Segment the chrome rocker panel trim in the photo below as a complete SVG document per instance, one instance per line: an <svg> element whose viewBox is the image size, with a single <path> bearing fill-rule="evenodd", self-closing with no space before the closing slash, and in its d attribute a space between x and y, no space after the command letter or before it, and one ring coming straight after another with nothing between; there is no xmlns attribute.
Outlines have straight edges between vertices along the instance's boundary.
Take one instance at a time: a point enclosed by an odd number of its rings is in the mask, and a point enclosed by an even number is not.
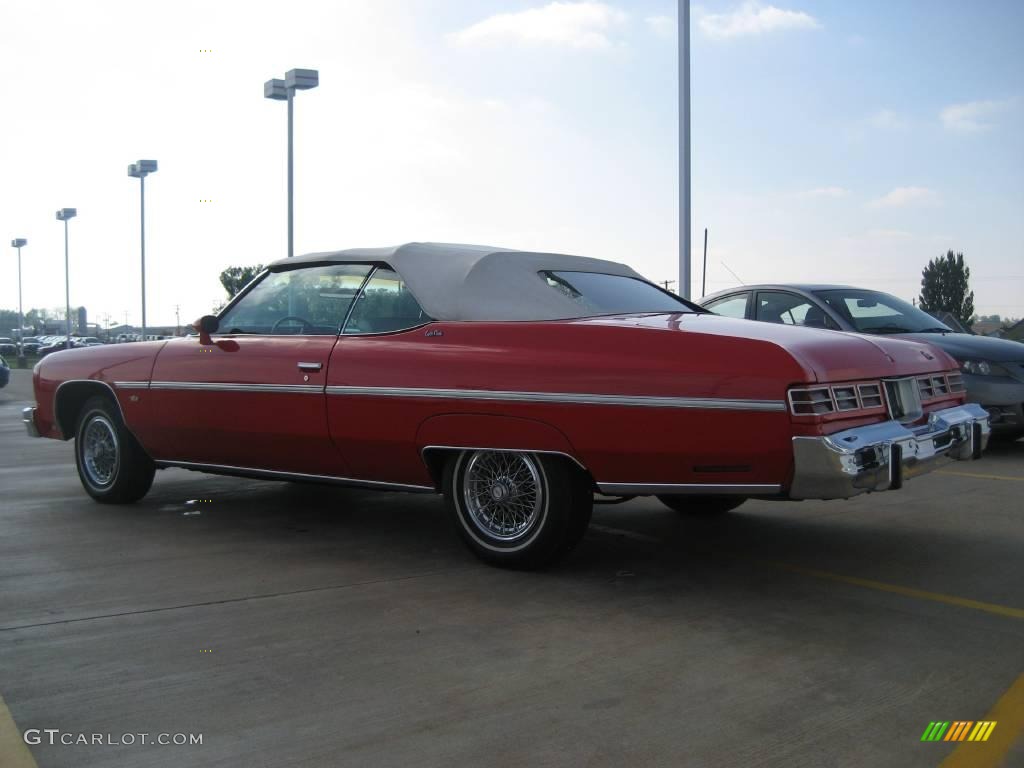
<svg viewBox="0 0 1024 768"><path fill-rule="evenodd" d="M179 468L196 471L260 479L281 480L293 480L386 490L426 493L437 493L433 486L426 486L351 478L329 475L319 475L224 465L171 460L154 460L155 465L160 468Z"/></svg>
<svg viewBox="0 0 1024 768"><path fill-rule="evenodd" d="M952 460L968 460L979 457L988 444L990 429L988 414L977 404L969 403L929 414L927 422L917 427L910 427L891 421L854 428L823 437L793 437L795 469L789 496L795 499L824 499L847 498L866 492L899 489L904 479L927 473Z"/></svg>
<svg viewBox="0 0 1024 768"><path fill-rule="evenodd" d="M644 483L596 483L601 494L614 496L649 495L700 495L771 496L778 495L783 488L777 484L732 484L696 483L674 484Z"/></svg>

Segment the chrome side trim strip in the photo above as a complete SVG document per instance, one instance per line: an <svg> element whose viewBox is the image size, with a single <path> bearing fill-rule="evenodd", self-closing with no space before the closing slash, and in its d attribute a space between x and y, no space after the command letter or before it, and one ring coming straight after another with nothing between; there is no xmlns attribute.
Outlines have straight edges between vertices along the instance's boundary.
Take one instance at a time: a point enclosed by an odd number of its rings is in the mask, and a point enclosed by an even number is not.
<svg viewBox="0 0 1024 768"><path fill-rule="evenodd" d="M706 484L698 483L676 484L628 483L597 483L599 490L605 495L640 495L644 494L683 495L774 495L780 493L783 488L778 484Z"/></svg>
<svg viewBox="0 0 1024 768"><path fill-rule="evenodd" d="M323 385L296 384L292 385L232 383L154 381L149 384L149 389L160 390L190 390L236 392L304 393L311 394L323 394Z"/></svg>
<svg viewBox="0 0 1024 768"><path fill-rule="evenodd" d="M117 389L148 389L150 385L148 381L114 381L113 384Z"/></svg>
<svg viewBox="0 0 1024 768"><path fill-rule="evenodd" d="M329 475L320 475L279 471L254 468L171 460L155 460L155 464L162 468L174 467L197 471L202 471L260 478L284 480L293 479L360 487L374 488L381 490L392 490L429 493L437 493L435 487L351 478Z"/></svg>
<svg viewBox="0 0 1024 768"><path fill-rule="evenodd" d="M600 405L643 407L740 410L749 411L786 412L786 403L782 401L713 398L699 398L544 392L501 391L493 390L459 389L339 386L328 386L325 391L330 395L427 398L441 399Z"/></svg>

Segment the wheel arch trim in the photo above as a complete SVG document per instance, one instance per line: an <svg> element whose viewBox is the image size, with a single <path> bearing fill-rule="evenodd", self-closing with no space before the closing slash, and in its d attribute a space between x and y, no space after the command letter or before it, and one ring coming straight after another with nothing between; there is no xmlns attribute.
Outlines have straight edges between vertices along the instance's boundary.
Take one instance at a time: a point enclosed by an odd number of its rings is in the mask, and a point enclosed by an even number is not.
<svg viewBox="0 0 1024 768"><path fill-rule="evenodd" d="M461 453L467 451L487 451L511 453L522 453L539 454L559 456L569 460L592 479L593 476L589 469L576 457L564 451L526 448L512 448L497 446L481 446L438 444L431 444L420 448L420 455L436 487L440 489L442 482L443 467L431 461L431 454L444 453Z"/></svg>
<svg viewBox="0 0 1024 768"><path fill-rule="evenodd" d="M70 379L60 383L56 388L53 397L53 408L54 422L61 435L61 440L70 440L74 435L74 424L69 425L69 429L64 428L67 414L63 414L60 408L62 390L69 385L87 385L91 388L97 388L101 391L106 390L116 406L123 425L130 432L122 406L113 387L108 382L97 379Z"/></svg>

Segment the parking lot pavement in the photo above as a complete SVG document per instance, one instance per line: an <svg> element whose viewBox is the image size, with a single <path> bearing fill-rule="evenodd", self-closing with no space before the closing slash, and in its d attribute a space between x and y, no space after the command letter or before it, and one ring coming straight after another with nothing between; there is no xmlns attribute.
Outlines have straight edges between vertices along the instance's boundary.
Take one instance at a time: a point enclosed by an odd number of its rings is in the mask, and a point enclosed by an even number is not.
<svg viewBox="0 0 1024 768"><path fill-rule="evenodd" d="M18 730L57 729L69 734L202 734L202 745L33 745L30 753L39 766L593 765L906 766L1024 764L1020 733L1024 720L1024 442L994 449L980 462L957 464L894 493L828 503L751 502L718 521L683 518L650 499L599 507L584 542L561 566L543 573L504 572L476 563L446 524L439 498L238 480L170 470L159 473L152 493L135 507L103 507L84 496L74 471L70 444L24 438L15 399L0 403L0 740L6 702ZM998 721L988 743L921 742L930 721ZM0 764L17 765L10 739L0 742Z"/></svg>

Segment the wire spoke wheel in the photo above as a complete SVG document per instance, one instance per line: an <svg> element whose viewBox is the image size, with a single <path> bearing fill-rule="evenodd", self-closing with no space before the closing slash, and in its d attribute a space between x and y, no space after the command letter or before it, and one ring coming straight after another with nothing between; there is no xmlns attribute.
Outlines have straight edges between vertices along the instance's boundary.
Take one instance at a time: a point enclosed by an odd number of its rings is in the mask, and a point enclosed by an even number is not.
<svg viewBox="0 0 1024 768"><path fill-rule="evenodd" d="M482 451L473 455L466 466L462 490L465 507L474 524L489 537L504 542L512 542L525 536L532 530L542 512L545 501L540 471L534 459L529 454L512 452Z"/></svg>
<svg viewBox="0 0 1024 768"><path fill-rule="evenodd" d="M82 466L89 480L95 486L100 488L110 485L116 475L120 458L118 437L114 426L105 416L97 415L90 420L82 433Z"/></svg>

